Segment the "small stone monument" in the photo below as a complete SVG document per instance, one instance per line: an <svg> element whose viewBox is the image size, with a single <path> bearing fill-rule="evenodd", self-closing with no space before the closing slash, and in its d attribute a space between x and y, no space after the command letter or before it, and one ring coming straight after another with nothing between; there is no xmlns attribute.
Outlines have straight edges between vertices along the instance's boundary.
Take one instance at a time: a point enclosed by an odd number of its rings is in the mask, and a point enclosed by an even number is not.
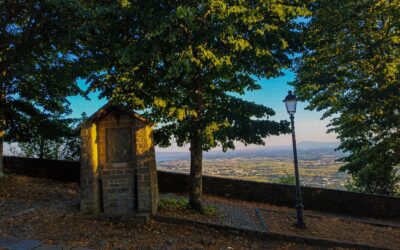
<svg viewBox="0 0 400 250"><path fill-rule="evenodd" d="M156 213L158 200L158 193L157 174L153 139L152 124L136 113L127 111L123 106L108 103L90 117L81 127L81 175L80 179L81 195L81 212L90 214L125 215L152 214Z"/></svg>

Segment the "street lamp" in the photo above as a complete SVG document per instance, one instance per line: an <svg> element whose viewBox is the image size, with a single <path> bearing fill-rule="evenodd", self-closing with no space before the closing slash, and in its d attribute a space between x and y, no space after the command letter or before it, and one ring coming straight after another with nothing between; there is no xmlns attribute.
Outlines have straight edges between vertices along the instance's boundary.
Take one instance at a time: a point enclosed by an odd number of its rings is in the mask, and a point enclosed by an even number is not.
<svg viewBox="0 0 400 250"><path fill-rule="evenodd" d="M288 114L290 115L291 124L292 138L293 145L294 165L295 169L296 191L296 202L297 218L297 222L295 225L300 228L305 228L306 226L304 222L303 203L300 187L299 173L298 168L298 164L297 153L296 142L294 122L294 114L296 111L296 107L297 101L296 96L291 92L293 91L288 91L288 95L286 96L284 100Z"/></svg>

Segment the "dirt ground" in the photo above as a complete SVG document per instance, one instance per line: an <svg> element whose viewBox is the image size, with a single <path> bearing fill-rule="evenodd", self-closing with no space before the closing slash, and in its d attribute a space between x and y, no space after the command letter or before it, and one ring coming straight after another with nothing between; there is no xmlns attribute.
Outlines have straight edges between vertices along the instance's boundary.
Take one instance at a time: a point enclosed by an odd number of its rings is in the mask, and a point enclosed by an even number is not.
<svg viewBox="0 0 400 250"><path fill-rule="evenodd" d="M380 248L400 249L400 220L380 220L368 218L361 218L323 213L306 209L304 218L307 228L301 229L292 226L296 221L295 209L281 206L272 205L267 203L242 201L243 200L227 199L222 197L203 195L203 202L216 208L215 216L207 216L189 213L179 208L172 208L159 211L171 217L182 217L189 219L200 221L204 221L248 229L291 235L311 237L339 241L351 242L373 246ZM163 194L164 199L182 199L182 194ZM255 209L258 209L261 217L257 216Z"/></svg>
<svg viewBox="0 0 400 250"><path fill-rule="evenodd" d="M136 221L117 220L102 220L90 218L79 213L79 194L77 185L49 181L44 179L16 176L8 176L0 181L0 236L11 236L23 239L35 239L40 240L47 244L62 244L99 249L320 249L319 247L283 242L268 241L261 239L253 238L234 232L221 231L204 227L170 224L158 222L151 220L146 223L140 223Z"/></svg>

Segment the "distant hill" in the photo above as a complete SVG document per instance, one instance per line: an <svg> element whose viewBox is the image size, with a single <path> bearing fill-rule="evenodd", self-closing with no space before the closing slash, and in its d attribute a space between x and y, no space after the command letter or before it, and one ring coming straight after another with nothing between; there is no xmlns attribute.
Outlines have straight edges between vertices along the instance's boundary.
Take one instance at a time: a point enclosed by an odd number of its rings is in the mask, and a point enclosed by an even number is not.
<svg viewBox="0 0 400 250"><path fill-rule="evenodd" d="M229 150L225 153L220 150L214 150L204 153L204 159L210 160L240 158L244 159L247 158L262 157L285 158L289 157L291 160L292 154L292 145L285 145L284 146L260 147L261 148ZM324 142L304 141L297 144L299 159L313 159L320 158L323 156L332 156L336 158L341 157L343 153L335 151L340 142ZM157 161L186 160L190 160L190 155L189 151L185 152L173 152L159 151L156 153Z"/></svg>

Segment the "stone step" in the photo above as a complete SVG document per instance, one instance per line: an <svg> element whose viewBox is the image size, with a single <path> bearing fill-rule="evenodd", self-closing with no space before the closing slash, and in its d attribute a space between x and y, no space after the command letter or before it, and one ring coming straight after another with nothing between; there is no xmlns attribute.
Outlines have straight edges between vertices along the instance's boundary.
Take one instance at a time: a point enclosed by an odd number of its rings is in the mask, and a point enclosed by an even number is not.
<svg viewBox="0 0 400 250"><path fill-rule="evenodd" d="M92 249L78 247L76 246L71 246L59 244L54 245L44 244L41 241L37 240L24 239L20 239L13 237L0 236L0 249L11 250L65 250L90 250Z"/></svg>

